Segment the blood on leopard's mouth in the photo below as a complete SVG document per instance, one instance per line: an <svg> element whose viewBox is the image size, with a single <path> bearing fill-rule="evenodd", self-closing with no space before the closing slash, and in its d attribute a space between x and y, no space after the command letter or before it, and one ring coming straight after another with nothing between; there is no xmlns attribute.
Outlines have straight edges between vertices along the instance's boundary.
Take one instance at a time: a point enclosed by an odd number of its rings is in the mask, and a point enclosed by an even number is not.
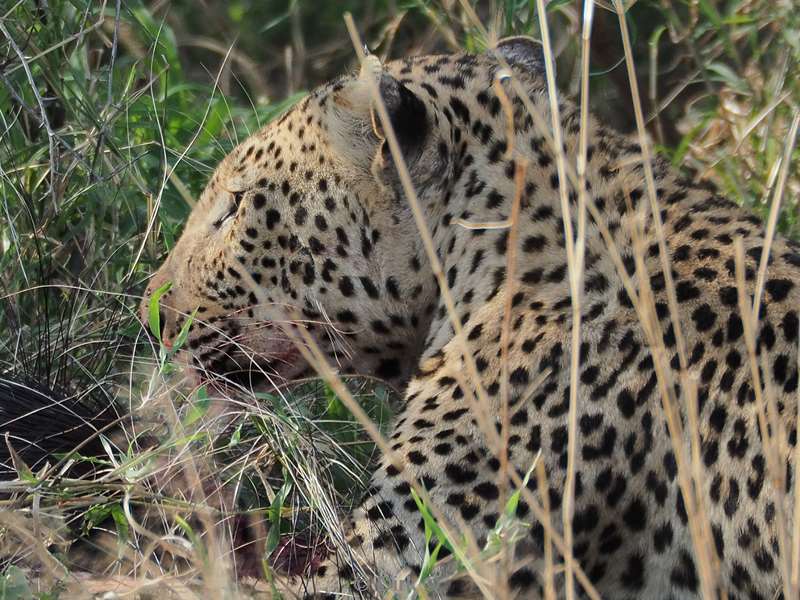
<svg viewBox="0 0 800 600"><path fill-rule="evenodd" d="M296 347L287 345L272 352L246 356L242 354L221 354L210 360L204 360L194 355L191 360L190 375L198 385L209 385L224 389L229 387L242 388L253 391L270 391L291 381L307 370L307 366Z"/></svg>

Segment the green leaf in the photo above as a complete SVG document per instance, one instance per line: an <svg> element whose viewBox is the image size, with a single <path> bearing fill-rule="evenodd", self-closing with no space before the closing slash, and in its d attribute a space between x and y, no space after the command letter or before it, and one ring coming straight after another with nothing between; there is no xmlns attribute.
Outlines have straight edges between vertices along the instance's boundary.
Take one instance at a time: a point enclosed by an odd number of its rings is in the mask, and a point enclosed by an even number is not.
<svg viewBox="0 0 800 600"><path fill-rule="evenodd" d="M716 74L718 78L739 93L746 94L748 93L748 86L730 67L725 64L717 62L708 65L707 70Z"/></svg>
<svg viewBox="0 0 800 600"><path fill-rule="evenodd" d="M197 308L191 314L183 325L170 351L171 354L175 354L185 343L189 333L190 328L197 314Z"/></svg>
<svg viewBox="0 0 800 600"><path fill-rule="evenodd" d="M182 530L192 545L195 551L201 554L204 554L204 547L200 539L189 523L179 515L175 515L175 521Z"/></svg>
<svg viewBox="0 0 800 600"><path fill-rule="evenodd" d="M336 394L332 387L325 383L324 391L325 397L327 401L326 412L327 415L335 419L346 420L351 416L349 411Z"/></svg>
<svg viewBox="0 0 800 600"><path fill-rule="evenodd" d="M413 488L410 490L413 500L414 500L421 515L426 528L430 528L432 532L440 542L444 544L446 548L452 552L454 551L454 547L440 527L435 519L430 512L428 508Z"/></svg>
<svg viewBox="0 0 800 600"><path fill-rule="evenodd" d="M265 545L265 556L268 557L277 547L280 540L280 525L283 506L292 486L290 481L285 481L275 496L269 510L269 517L270 527Z"/></svg>
<svg viewBox="0 0 800 600"><path fill-rule="evenodd" d="M0 600L33 600L34 596L28 584L26 577L21 569L12 565L0 576Z"/></svg>
<svg viewBox="0 0 800 600"><path fill-rule="evenodd" d="M242 424L240 423L231 435L228 444L229 448L237 446L240 443L241 439Z"/></svg>
<svg viewBox="0 0 800 600"><path fill-rule="evenodd" d="M437 544L433 551L430 550L430 543L433 537L433 531L428 522L425 522L424 530L425 538L425 555L422 568L418 577L418 584L424 581L430 576L438 561L438 556L440 551L443 546L443 542L439 539L437 539Z"/></svg>
<svg viewBox="0 0 800 600"><path fill-rule="evenodd" d="M208 412L211 402L206 389L205 386L200 386L197 390L196 395L196 399L192 404L183 420L183 426L188 427L204 416Z"/></svg>
<svg viewBox="0 0 800 600"><path fill-rule="evenodd" d="M159 309L159 303L160 299L172 286L172 282L167 282L153 292L148 307L148 324L151 332L161 344L161 327Z"/></svg>
<svg viewBox="0 0 800 600"><path fill-rule="evenodd" d="M4 439L1 443L5 443L15 469L21 480L31 483L35 482L36 478L30 468L18 454L10 442L8 432L7 432Z"/></svg>
<svg viewBox="0 0 800 600"><path fill-rule="evenodd" d="M722 18L720 14L717 10L713 3L712 3L707 0L699 0L699 6L702 13L713 23L715 27L720 28L722 27Z"/></svg>
<svg viewBox="0 0 800 600"><path fill-rule="evenodd" d="M535 468L540 456L538 452L531 466L527 472L519 489L513 492L506 503L505 512L507 516L512 517L516 515L516 513L522 489L527 487L528 482L532 473Z"/></svg>
<svg viewBox="0 0 800 600"><path fill-rule="evenodd" d="M264 392L255 392L254 395L256 399L267 401L271 403L277 403L279 399L275 394Z"/></svg>
<svg viewBox="0 0 800 600"><path fill-rule="evenodd" d="M118 504L114 504L111 508L110 513L114 521L117 534L117 541L120 548L126 545L129 538L129 523L122 507Z"/></svg>
<svg viewBox="0 0 800 600"><path fill-rule="evenodd" d="M158 46L153 53L157 58L161 58L168 66L174 77L179 77L181 73L181 67L178 52L178 48L175 35L171 28L163 21L157 22L151 14L145 7L131 9L130 14L138 21L141 26L138 30L145 32L150 36L150 39L144 39L147 43L158 42ZM141 36L146 38L149 36Z"/></svg>
<svg viewBox="0 0 800 600"><path fill-rule="evenodd" d="M727 26L744 25L753 24L757 23L756 19L749 15L730 15L732 16L725 17L722 22Z"/></svg>
<svg viewBox="0 0 800 600"><path fill-rule="evenodd" d="M84 513L83 517L82 532L85 534L90 532L95 527L104 521L108 517L112 509L112 504L97 504L92 506Z"/></svg>

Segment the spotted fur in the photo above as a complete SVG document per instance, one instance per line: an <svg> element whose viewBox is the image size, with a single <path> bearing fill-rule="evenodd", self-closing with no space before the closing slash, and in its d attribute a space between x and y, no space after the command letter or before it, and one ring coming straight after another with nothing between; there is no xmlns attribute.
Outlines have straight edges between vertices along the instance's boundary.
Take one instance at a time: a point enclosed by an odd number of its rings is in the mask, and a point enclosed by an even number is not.
<svg viewBox="0 0 800 600"><path fill-rule="evenodd" d="M639 319L601 231L607 229L637 290L644 274L648 277L674 382L681 367L652 217L641 228L645 262L637 272L630 232L648 203L639 143L589 121L587 190L600 215L588 222L580 348L571 348L571 301L555 155L508 79L502 84L513 108L514 134L509 140L506 113L494 87L503 57L547 124L551 114L538 46L517 37L482 55L423 56L390 63L375 75L393 122L460 322L489 402L488 415L500 415L502 377L501 326L507 301L511 307L507 368L510 411L509 460L523 474L541 450L553 513L560 512L567 465L570 354L580 351L573 555L604 598L699 598L700 579L653 359ZM294 378L307 369L293 348L291 330L302 323L340 372L377 375L404 390L405 400L391 435L392 448L405 460L401 470L386 460L376 469L368 494L354 514L350 541L367 577L333 556L317 573L310 590L370 597L413 584L424 554L423 524L404 476L413 475L452 522L468 528L480 547L501 513L499 483L500 457L491 452L470 408L467 372L444 303L373 109L364 77L346 76L320 88L291 111L241 144L219 165L173 252L152 280L150 291L168 280L175 284L164 300L167 342L175 336L186 314L199 311L187 343L194 367L218 373L266 374L276 381ZM735 281L734 240L743 239L748 293L753 293L765 232L759 219L696 182L681 178L664 159L656 158L652 165L690 376L696 383L703 484L701 490L719 563L719 587L730 598L773 599L780 588L776 511L790 513L791 492L781 507L768 476ZM779 237L772 246L757 335L761 377L776 390L778 421L787 435L787 489L794 485L788 452L796 443L797 367L800 247ZM543 529L523 499L516 515L533 526L517 548L510 587L522 598L541 590ZM459 221L482 223L507 221L515 195L515 170L524 161L527 166L522 188L513 289L507 281L510 230L462 226ZM575 164L580 119L574 104L561 99L560 110L567 160ZM448 598L472 593L464 578L447 578L453 567L444 567L431 592ZM678 388L676 400L684 426L688 426L684 390Z"/></svg>

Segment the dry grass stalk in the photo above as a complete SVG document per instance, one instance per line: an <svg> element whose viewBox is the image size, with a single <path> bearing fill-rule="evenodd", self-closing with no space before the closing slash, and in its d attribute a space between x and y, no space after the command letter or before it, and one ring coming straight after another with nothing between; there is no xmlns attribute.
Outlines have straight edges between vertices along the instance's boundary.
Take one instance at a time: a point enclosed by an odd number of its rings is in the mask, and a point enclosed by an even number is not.
<svg viewBox="0 0 800 600"><path fill-rule="evenodd" d="M744 334L757 413L757 422L767 466L768 480L777 496L776 507L776 527L781 557L780 566L783 571L788 565L785 516L782 509L784 499L783 484L784 470L781 466L780 450L775 443L775 430L768 426L767 403L774 403L774 396L770 387L762 381L757 358L757 317L754 318L745 280L745 269L744 248L741 237L734 239L735 257L735 274L739 308L743 325ZM795 597L786 593L790 588L790 576L787 568L783 582L785 597Z"/></svg>
<svg viewBox="0 0 800 600"><path fill-rule="evenodd" d="M770 250L775 237L778 218L786 185L794 147L800 121L800 109L794 115L784 147L784 151L780 161L778 181L773 194L761 256L757 276L755 293L752 311L753 319L757 320L761 304L770 254Z"/></svg>
<svg viewBox="0 0 800 600"><path fill-rule="evenodd" d="M487 597L491 597L491 588L484 574L474 570L481 564L471 558L479 555L479 549L474 544L465 551L457 544L463 538L457 533L467 528L464 522L451 524L432 499L429 493L405 466L405 459L392 449L390 445L332 368L314 340L304 328L299 328L299 335L303 343L297 345L303 357L328 384L356 418L379 449L384 457L389 459L394 466L400 471L405 479L423 501L449 540L453 542L455 555L466 568L469 575Z"/></svg>
<svg viewBox="0 0 800 600"><path fill-rule="evenodd" d="M572 553L573 541L572 523L574 510L575 464L577 429L577 411L580 334L583 259L576 255L576 242L574 236L568 196L569 192L566 177L566 159L562 135L558 96L555 78L555 62L551 45L544 0L537 0L537 8L543 45L548 96L559 186L558 185L562 220L565 236L568 273L570 284L572 315L572 328L570 362L570 391L567 430L568 434L568 461L562 509L562 526L565 543L570 550L570 555L565 557L565 595L568 600L574 600L575 596Z"/></svg>
<svg viewBox="0 0 800 600"><path fill-rule="evenodd" d="M509 220L501 221L473 222L459 218L453 220L452 223L467 229L475 230L478 229L507 229L511 227L511 224Z"/></svg>
<svg viewBox="0 0 800 600"><path fill-rule="evenodd" d="M543 548L544 568L543 572L544 586L544 600L555 600L556 594L551 536L549 532L545 530L543 541L544 549ZM542 510L547 519L550 520L549 489L544 463L540 461L536 466L537 487L539 495L542 499Z"/></svg>
<svg viewBox="0 0 800 600"><path fill-rule="evenodd" d="M528 164L524 161L516 161L514 178L515 192L511 210L510 220L511 226L508 239L506 289L504 293L504 309L501 327L501 366L500 385L501 407L501 437L500 468L498 472L499 506L505 506L508 496L509 453L508 446L510 433L508 348L510 339L512 308L512 301L514 294L517 257L517 248L521 200ZM502 552L502 570L498 573L499 595L502 599L510 596L508 582L511 576L509 549L505 543ZM506 97L505 109L509 110L511 106L497 80L494 86ZM513 124L513 109L509 114Z"/></svg>
<svg viewBox="0 0 800 600"><path fill-rule="evenodd" d="M757 276L753 299L751 306L747 295L744 270L744 250L741 238L735 239L736 261L736 276L740 311L743 323L749 363L755 395L759 429L773 489L777 495L776 510L777 534L780 551L780 563L785 597L796 597L798 593L797 570L793 562L797 560L796 549L800 544L797 525L795 525L791 556L787 532L788 519L785 513L785 465L786 432L778 417L777 401L770 379L771 370L763 362L766 358L762 355L762 363L760 372L757 355L757 327L770 252L774 238L781 201L786 184L788 171L800 121L800 113L795 113L781 160L778 183L773 195ZM766 380L762 384L760 375L763 371ZM795 462L795 470L799 464Z"/></svg>
<svg viewBox="0 0 800 600"><path fill-rule="evenodd" d="M512 87L532 118L537 129L551 147L557 158L560 182L559 187L563 206L568 204L566 197L566 180L568 176L573 184L578 188L576 172L565 160L560 128L560 121L557 116L557 97L555 116L551 113L552 127L547 125L543 116L533 105L527 93L513 76L510 79ZM568 265L572 274L576 270L579 274L582 269L575 269L574 248L575 243L572 233L568 210L562 210L567 241ZM465 0L461 0L462 7L473 25L488 39L489 35L472 8ZM590 597L599 597L593 586L580 568L575 564L575 574ZM573 565L571 545L554 535L553 540L556 546L564 555L566 561ZM522 488L522 494L533 508L534 513L539 519L543 517L540 507L528 490ZM552 62L552 51L549 47L549 42L543 42L545 50L546 62ZM501 56L496 57L506 71L512 71ZM517 486L523 484L518 474L511 472ZM551 91L555 91L554 80L548 85ZM570 274L571 285L575 284L575 278ZM549 525L549 518L546 523L542 521L546 530ZM549 68L551 81L552 79L552 63ZM544 9L540 6L540 19ZM547 29L545 21L543 29Z"/></svg>
<svg viewBox="0 0 800 600"><path fill-rule="evenodd" d="M417 494L425 503L448 538L454 542L461 539L454 528L432 501L426 489L404 467L404 460L390 446L376 426L354 398L341 379L330 366L314 340L302 326L295 330L286 326L285 331L294 341L302 356L332 389L356 418L384 456L398 468ZM482 574L475 572L476 561L470 558L480 553L478 547L471 547L464 551L455 544L456 548L456 555L466 567L470 576L487 597L491 597L491 590ZM373 97L388 141L397 146L397 142L379 92L375 86ZM268 305L269 303L264 292L246 272L242 276L259 301L259 305ZM345 16L354 45L362 61L365 57L350 14ZM403 162L399 147L392 148L395 158L399 164ZM408 173L401 170L401 179L408 179ZM460 531L466 528L464 523L458 523ZM446 282L442 281L446 290Z"/></svg>

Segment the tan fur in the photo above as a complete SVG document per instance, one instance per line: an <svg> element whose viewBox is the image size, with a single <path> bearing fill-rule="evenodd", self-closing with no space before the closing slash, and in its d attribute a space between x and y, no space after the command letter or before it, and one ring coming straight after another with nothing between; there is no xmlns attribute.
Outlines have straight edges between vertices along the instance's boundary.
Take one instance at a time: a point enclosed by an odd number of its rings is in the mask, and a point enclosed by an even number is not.
<svg viewBox="0 0 800 600"><path fill-rule="evenodd" d="M218 357L227 355L250 371L250 358L223 343L225 335L252 348L256 363L278 382L302 373L303 364L282 365L259 359L286 341L282 330L305 308L312 335L341 371L379 375L405 390L405 401L390 440L412 474L426 487L444 515L483 544L500 512L497 463L469 407L466 368L407 204L388 160L375 175L372 159L384 149L368 118L370 105L358 79L345 78L320 89L284 117L241 144L218 168L170 258L151 281L151 291L169 279L176 285L165 301L168 339L180 328L181 316L203 306L191 336L193 357L212 354L201 366L216 372L236 369ZM490 405L483 408L494 420L500 413L500 331L506 300L507 230L473 230L454 224L457 219L475 223L507 220L514 195L514 159L528 162L520 218L508 364L511 416L509 460L523 474L541 449L554 514L559 515L565 475L570 343L571 307L554 155L507 82L503 85L514 109L513 161L507 157L506 121L492 88L499 64L491 55L425 57L388 64L386 69L420 104L392 88L400 102L389 108L400 122L420 125L401 131L417 193ZM638 145L590 121L589 193L603 218L588 225L579 380L574 552L578 563L604 598L694 598L700 595L699 577L674 466L674 456L646 339L600 229L607 229L638 290L642 273L633 268L630 203L637 212L647 201ZM780 496L768 480L756 420L745 341L739 326L733 273L734 237L743 237L748 269L755 271L764 230L752 216L678 174L659 158L653 165L691 374L700 392L699 426L704 474L703 495L720 564L718 586L731 598L772 598L780 585L776 504ZM354 557L334 557L309 585L316 591L376 597L388 589L412 587L424 553L420 519L401 474L384 460L374 475L372 489L353 516ZM795 444L800 256L797 245L775 239L759 331L760 352L779 399L780 421ZM522 599L540 593L542 530L524 499L516 516L531 525L530 536L517 545L511 588ZM651 281L673 378L679 377L652 217L644 226L645 272ZM550 111L535 49L517 40L501 48L546 123ZM428 585L430 595L454 597L476 592L462 578L450 579L452 559ZM567 159L574 164L577 147L577 111L565 100L561 109ZM229 208L234 190L243 192L234 215L218 227L213 225ZM686 401L679 389L677 399L686 426ZM268 229L268 210L277 211L280 221ZM259 285L257 303L243 280ZM227 268L257 275L237 279ZM355 560L363 573L340 567ZM746 287L752 295L755 279L751 271Z"/></svg>

